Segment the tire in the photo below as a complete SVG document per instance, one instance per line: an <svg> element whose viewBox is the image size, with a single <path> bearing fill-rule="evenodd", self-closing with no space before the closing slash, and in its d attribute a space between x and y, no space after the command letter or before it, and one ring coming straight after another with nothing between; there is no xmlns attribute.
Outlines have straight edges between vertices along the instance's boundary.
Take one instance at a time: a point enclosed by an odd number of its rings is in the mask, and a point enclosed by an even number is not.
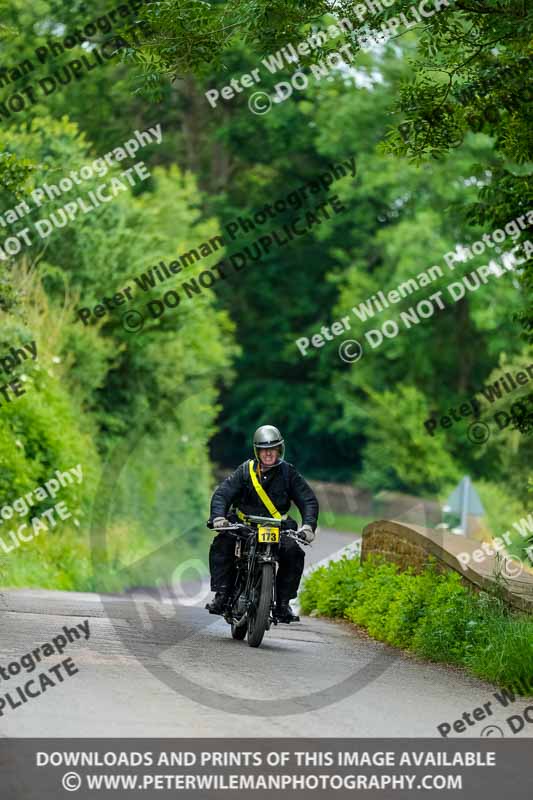
<svg viewBox="0 0 533 800"><path fill-rule="evenodd" d="M231 625L232 638L236 640L240 640L240 641L244 640L248 631L248 623L247 621L242 624L243 625L237 626L234 624Z"/></svg>
<svg viewBox="0 0 533 800"><path fill-rule="evenodd" d="M248 624L248 645L252 647L258 647L262 642L268 623L271 603L272 599L273 581L273 566L270 564L263 564L261 568L260 579L258 583L258 591L259 595L254 615L249 615Z"/></svg>

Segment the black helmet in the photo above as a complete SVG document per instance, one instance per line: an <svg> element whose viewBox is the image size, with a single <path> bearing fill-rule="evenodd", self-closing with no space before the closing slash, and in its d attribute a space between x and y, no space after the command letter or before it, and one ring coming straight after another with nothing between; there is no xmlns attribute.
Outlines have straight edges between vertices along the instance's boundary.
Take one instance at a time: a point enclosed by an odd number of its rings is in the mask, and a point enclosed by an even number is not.
<svg viewBox="0 0 533 800"><path fill-rule="evenodd" d="M258 451L261 449L267 449L278 448L279 454L278 463L284 460L285 449L284 440L279 430L275 427L271 425L263 425L256 430L253 439L253 445L255 457L259 461L259 455Z"/></svg>

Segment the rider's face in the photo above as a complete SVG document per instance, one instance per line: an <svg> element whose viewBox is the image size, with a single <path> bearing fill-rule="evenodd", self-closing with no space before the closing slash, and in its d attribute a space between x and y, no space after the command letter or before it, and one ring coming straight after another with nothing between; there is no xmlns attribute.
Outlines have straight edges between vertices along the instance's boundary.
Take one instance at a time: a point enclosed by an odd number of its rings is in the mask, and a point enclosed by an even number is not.
<svg viewBox="0 0 533 800"><path fill-rule="evenodd" d="M259 453L262 464L266 466L271 466L275 464L278 458L279 453L277 448L268 448L259 450Z"/></svg>

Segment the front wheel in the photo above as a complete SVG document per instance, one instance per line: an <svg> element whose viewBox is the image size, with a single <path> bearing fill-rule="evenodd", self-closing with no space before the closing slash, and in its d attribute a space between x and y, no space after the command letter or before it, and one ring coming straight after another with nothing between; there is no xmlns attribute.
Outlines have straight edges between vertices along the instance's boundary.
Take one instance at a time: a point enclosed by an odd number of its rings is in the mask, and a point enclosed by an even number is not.
<svg viewBox="0 0 533 800"><path fill-rule="evenodd" d="M252 647L258 647L261 643L268 624L272 597L273 583L274 573L272 564L263 564L260 569L259 576L254 593L255 607L248 617L248 645Z"/></svg>

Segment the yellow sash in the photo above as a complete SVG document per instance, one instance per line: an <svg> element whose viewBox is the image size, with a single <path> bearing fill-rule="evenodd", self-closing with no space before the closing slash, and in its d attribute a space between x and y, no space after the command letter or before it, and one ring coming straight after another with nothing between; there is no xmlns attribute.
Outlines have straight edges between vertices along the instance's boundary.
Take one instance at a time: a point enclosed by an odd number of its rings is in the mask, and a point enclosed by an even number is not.
<svg viewBox="0 0 533 800"><path fill-rule="evenodd" d="M253 465L253 460L249 460L249 472L254 487L258 495L274 519L286 519L286 515L282 515L277 509L272 501L260 483L255 473Z"/></svg>

